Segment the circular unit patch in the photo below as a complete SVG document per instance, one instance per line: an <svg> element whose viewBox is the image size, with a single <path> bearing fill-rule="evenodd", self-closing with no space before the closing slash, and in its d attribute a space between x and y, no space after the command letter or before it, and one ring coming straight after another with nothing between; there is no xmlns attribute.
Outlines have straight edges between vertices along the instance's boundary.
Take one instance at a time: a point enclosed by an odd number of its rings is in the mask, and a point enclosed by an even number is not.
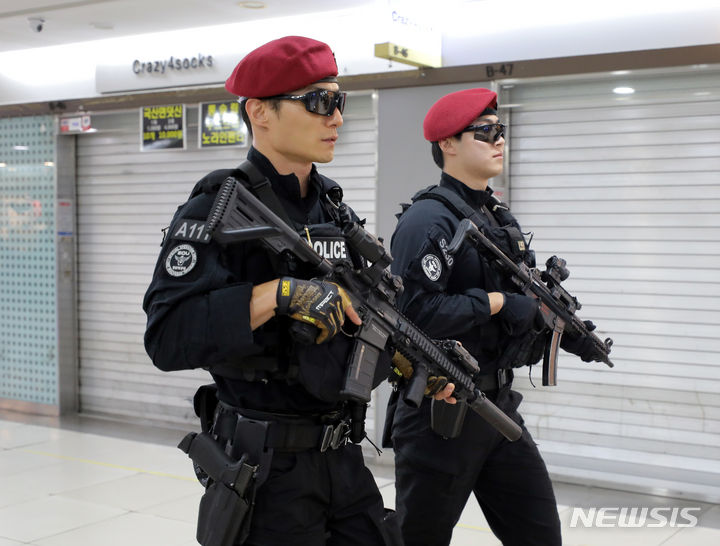
<svg viewBox="0 0 720 546"><path fill-rule="evenodd" d="M423 257L421 262L422 268L427 277L432 281L436 281L440 278L442 271L442 265L440 259L436 256L432 254L428 254Z"/></svg>
<svg viewBox="0 0 720 546"><path fill-rule="evenodd" d="M168 274L174 277L178 277L183 276L190 272L195 266L197 262L197 255L195 250L190 244L182 244L173 248L168 255L165 261L165 267Z"/></svg>

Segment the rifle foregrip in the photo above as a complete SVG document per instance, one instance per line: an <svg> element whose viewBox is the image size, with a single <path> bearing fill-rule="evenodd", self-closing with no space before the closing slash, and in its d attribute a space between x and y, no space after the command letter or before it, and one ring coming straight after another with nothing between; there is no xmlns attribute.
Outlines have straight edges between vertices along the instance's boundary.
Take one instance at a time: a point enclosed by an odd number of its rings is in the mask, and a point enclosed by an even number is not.
<svg viewBox="0 0 720 546"><path fill-rule="evenodd" d="M428 369L420 365L415 366L412 375L408 382L408 384L404 390L403 397L404 402L414 408L419 408L424 397L428 379Z"/></svg>
<svg viewBox="0 0 720 546"><path fill-rule="evenodd" d="M511 419L499 408L489 400L486 397L482 392L477 391L478 395L474 400L468 403L470 407L485 419L488 423L499 431L504 437L510 441L516 441L521 437L522 433L521 427Z"/></svg>

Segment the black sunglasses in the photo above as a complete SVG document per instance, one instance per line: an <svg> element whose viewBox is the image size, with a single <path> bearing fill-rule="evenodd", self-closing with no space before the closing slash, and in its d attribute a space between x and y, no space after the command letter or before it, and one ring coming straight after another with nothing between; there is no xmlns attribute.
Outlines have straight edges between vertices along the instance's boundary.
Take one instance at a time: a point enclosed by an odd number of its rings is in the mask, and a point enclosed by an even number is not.
<svg viewBox="0 0 720 546"><path fill-rule="evenodd" d="M465 128L462 132L468 132L473 131L475 132L474 139L483 142L497 142L500 138L505 136L506 125L499 123L493 123L495 124L472 125Z"/></svg>
<svg viewBox="0 0 720 546"><path fill-rule="evenodd" d="M269 99L294 100L303 102L307 111L315 114L327 116L332 116L337 108L341 114L343 113L347 94L344 92L338 92L326 90L314 90L302 95L278 95L265 98Z"/></svg>

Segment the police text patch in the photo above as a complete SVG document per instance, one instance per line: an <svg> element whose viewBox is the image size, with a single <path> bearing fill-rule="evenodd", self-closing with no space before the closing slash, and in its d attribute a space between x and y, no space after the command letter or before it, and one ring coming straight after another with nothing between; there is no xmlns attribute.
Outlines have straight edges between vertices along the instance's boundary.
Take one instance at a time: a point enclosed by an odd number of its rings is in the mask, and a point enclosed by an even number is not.
<svg viewBox="0 0 720 546"><path fill-rule="evenodd" d="M165 261L165 268L168 274L174 277L178 277L183 276L190 272L195 266L197 262L197 254L194 248L188 244L182 244L173 248L168 255Z"/></svg>
<svg viewBox="0 0 720 546"><path fill-rule="evenodd" d="M340 237L321 237L313 240L312 245L313 250L324 258L332 262L348 259L347 247L344 238Z"/></svg>
<svg viewBox="0 0 720 546"><path fill-rule="evenodd" d="M440 259L436 256L432 254L427 254L422 258L421 262L422 268L427 277L432 281L436 281L440 278L442 271L442 265Z"/></svg>

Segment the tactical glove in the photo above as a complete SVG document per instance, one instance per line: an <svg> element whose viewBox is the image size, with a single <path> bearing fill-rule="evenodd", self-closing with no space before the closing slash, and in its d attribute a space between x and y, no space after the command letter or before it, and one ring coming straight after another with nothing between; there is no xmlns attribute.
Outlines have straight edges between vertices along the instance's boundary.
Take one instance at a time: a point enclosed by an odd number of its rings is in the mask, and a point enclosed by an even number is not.
<svg viewBox="0 0 720 546"><path fill-rule="evenodd" d="M396 351L392 359L392 361L396 374L400 375L407 380L412 377L414 370L411 362L403 355L400 352ZM440 376L430 375L428 378L424 393L425 396L433 396L443 390L449 382L446 376Z"/></svg>
<svg viewBox="0 0 720 546"><path fill-rule="evenodd" d="M531 297L520 294L508 293L504 293L505 300L503 306L497 314L500 319L508 335L514 337L522 334L528 331L534 326L540 326L542 323L542 318L539 311L539 304L536 298Z"/></svg>
<svg viewBox="0 0 720 546"><path fill-rule="evenodd" d="M351 305L351 301L346 291L335 283L322 280L303 280L290 277L284 277L279 281L276 297L277 305L276 314L289 316L294 319L317 327L319 331L314 343L320 344L330 339L339 332L345 319L345 309Z"/></svg>
<svg viewBox="0 0 720 546"><path fill-rule="evenodd" d="M425 389L425 396L432 397L442 391L446 387L449 382L447 377L443 376L438 376L430 375L428 378L427 385Z"/></svg>
<svg viewBox="0 0 720 546"><path fill-rule="evenodd" d="M597 353L595 345L589 336L582 336L573 337L565 333L562 337L560 345L562 349L578 356L585 362L590 362L594 360L598 360L602 356ZM593 331L597 327L589 320L584 322L585 326L589 332Z"/></svg>

